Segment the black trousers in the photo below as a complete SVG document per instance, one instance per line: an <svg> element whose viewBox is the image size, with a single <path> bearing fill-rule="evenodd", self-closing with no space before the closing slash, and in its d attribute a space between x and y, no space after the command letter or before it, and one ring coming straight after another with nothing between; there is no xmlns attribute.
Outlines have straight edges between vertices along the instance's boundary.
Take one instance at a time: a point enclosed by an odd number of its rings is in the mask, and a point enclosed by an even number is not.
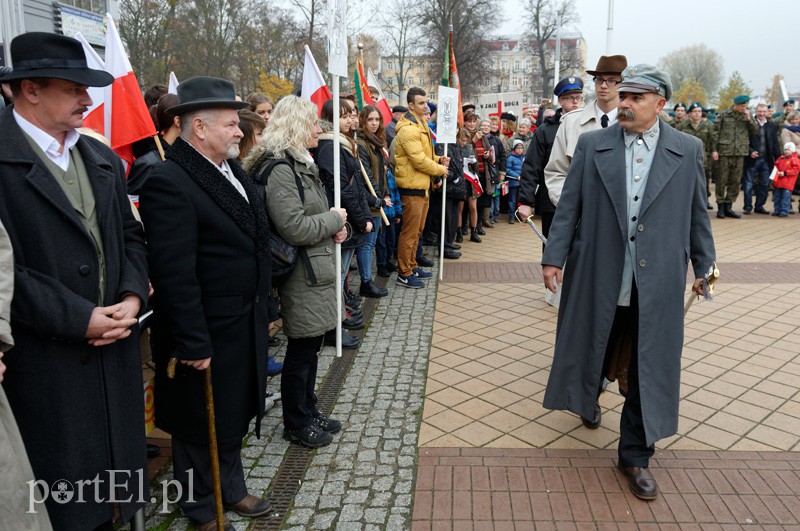
<svg viewBox="0 0 800 531"><path fill-rule="evenodd" d="M320 414L316 408L317 398L315 390L318 362L318 355L322 347L323 335L307 338L288 338L287 346L281 376L281 396L285 429L292 430L302 429L311 424L313 419Z"/></svg>
<svg viewBox="0 0 800 531"><path fill-rule="evenodd" d="M182 485L181 507L185 515L194 522L201 524L215 520L216 516L214 501L210 454L208 445L198 445L185 442L173 437L172 445L174 473L175 479ZM235 444L222 445L218 447L222 498L224 506L235 505L248 495L241 458L241 441Z"/></svg>
<svg viewBox="0 0 800 531"><path fill-rule="evenodd" d="M623 406L620 423L620 439L618 447L619 460L622 466L648 468L649 458L654 455L654 445L647 446L642 414L638 364L638 347L639 325L638 291L634 282L631 295L630 306L618 306L616 312L612 329L611 335L621 333L630 334L631 350L631 357L628 372L628 389ZM598 397L602 389L602 377L598 387ZM609 345L614 345L614 337L609 337ZM608 360L610 348L606 350L606 359Z"/></svg>
<svg viewBox="0 0 800 531"><path fill-rule="evenodd" d="M456 231L460 226L458 216L458 207L459 199L447 197L445 205L445 242L451 244L453 243Z"/></svg>

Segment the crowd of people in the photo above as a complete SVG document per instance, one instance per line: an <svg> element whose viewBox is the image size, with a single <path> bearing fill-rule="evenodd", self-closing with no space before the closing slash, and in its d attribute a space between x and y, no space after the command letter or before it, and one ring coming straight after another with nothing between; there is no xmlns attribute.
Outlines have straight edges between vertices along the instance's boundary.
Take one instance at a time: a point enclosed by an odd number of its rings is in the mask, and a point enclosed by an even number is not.
<svg viewBox="0 0 800 531"><path fill-rule="evenodd" d="M716 180L717 217L739 217L732 207L744 182L745 213L762 213L772 181L775 215L788 216L800 166L795 147L800 139L800 115L788 101L783 119L769 119L767 106L757 106L752 120L743 94L711 124L700 105L676 106L668 122L662 110L672 91L668 75L649 65L628 66L625 56L603 56L592 71L596 99L583 105L584 80L574 75L557 82L554 101L514 114L482 116L467 102L455 144L436 143L437 107L423 90L414 86L386 124L379 109L347 97L317 105L290 94L274 102L264 94L250 94L243 102L227 80L202 76L186 79L172 95L159 85L145 92L159 138L138 143L129 173L107 144L79 130L91 101L86 88L111 84L111 75L88 67L79 41L60 35L28 32L11 41L14 66L0 77L10 90L10 103L0 118L0 347L10 349L0 363L0 426L9 436L16 471L0 483L18 501L34 476L47 512L12 511L21 524L60 529L110 529L116 516L126 522L145 503L147 484L115 483L113 471L146 471L138 318L149 307L156 313L149 335L156 371L156 424L171 435L175 478L183 487L180 506L199 530L216 529L207 401L213 397L222 500L225 508L250 518L267 514L270 503L246 490L240 447L254 418L258 437L269 399L266 376L281 373L283 437L314 449L331 443L343 424L318 410L315 385L322 346L336 344L337 322L342 321L342 347L355 349L361 340L347 331L364 327L363 298L384 298L390 293L375 280L396 273L396 288L424 288L434 262L423 253L424 244L443 244L446 259L459 259L463 246L478 244L502 217L510 224L538 213L548 242L543 260L545 284L552 290L565 279L554 363L544 407L575 411L589 430L601 426L602 412L597 399L607 380L619 379L625 394L618 464L637 497L654 499L658 488L647 467L656 441L676 431L682 321L677 319L689 259L698 278L693 289L701 294L702 273L715 256L706 207L712 178ZM61 480L77 486L96 478L100 485L85 503L62 503L42 490ZM288 342L282 363L268 355L272 329L279 319ZM665 265L653 260L666 238L682 255ZM655 381L636 372L642 366L670 376ZM337 315L336 283L342 284L344 315ZM681 295L665 302L660 289L666 285ZM596 323L594 336L574 327ZM336 270L336 245L341 245L341 270ZM338 182L341 207L333 198ZM640 322L651 329L639 335Z"/></svg>

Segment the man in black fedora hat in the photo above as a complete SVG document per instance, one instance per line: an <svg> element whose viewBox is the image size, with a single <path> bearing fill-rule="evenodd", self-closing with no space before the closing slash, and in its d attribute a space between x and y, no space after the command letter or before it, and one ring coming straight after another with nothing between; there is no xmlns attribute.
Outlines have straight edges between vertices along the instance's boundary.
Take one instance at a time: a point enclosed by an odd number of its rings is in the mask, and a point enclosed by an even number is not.
<svg viewBox="0 0 800 531"><path fill-rule="evenodd" d="M236 161L242 136L237 110L249 105L235 100L234 85L228 81L211 77L195 77L182 82L177 88L179 104L167 111L180 118L182 136L173 143L166 160L156 167L141 189L140 206L146 233L157 320L152 329L153 353L156 365L156 425L173 435L174 477L184 486L180 506L199 529L216 529L208 435L202 371L211 366L223 505L241 515L253 517L267 513L269 503L247 492L241 458L242 443L252 419L256 417L256 434L260 436L260 419L264 414L269 323L278 317L270 303L271 269L267 216L260 192ZM173 357L179 361L174 378L168 378L167 367Z"/></svg>
<svg viewBox="0 0 800 531"><path fill-rule="evenodd" d="M614 55L612 56L601 56L595 69L586 71L593 79L596 99L581 110L576 110L564 115L554 141L550 158L544 170L545 180L550 200L557 206L565 178L569 169L578 137L584 132L607 127L616 122L617 106L619 102L618 90L622 71L628 66L625 55Z"/></svg>
<svg viewBox="0 0 800 531"><path fill-rule="evenodd" d="M7 230L13 248L16 285L10 317L17 345L3 358L8 367L3 385L20 428L40 490L35 499L44 500L54 529L110 529L117 500L122 521L128 521L147 496L145 441L137 316L148 299L146 252L140 224L134 219L125 189L125 173L121 160L101 142L79 134L84 112L92 103L86 86L106 86L114 80L109 73L88 68L81 44L73 38L47 33L26 33L12 40L10 50L14 69L0 78L0 83L10 84L15 102L0 114L0 220Z"/></svg>

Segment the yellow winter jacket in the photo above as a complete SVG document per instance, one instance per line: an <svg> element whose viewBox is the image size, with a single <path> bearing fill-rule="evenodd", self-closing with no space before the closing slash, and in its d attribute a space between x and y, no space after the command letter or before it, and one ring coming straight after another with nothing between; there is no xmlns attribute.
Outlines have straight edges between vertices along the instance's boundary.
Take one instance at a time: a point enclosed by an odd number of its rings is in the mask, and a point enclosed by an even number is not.
<svg viewBox="0 0 800 531"><path fill-rule="evenodd" d="M395 141L395 174L396 184L401 194L409 195L407 191L412 190L424 191L418 195L426 195L432 184L432 177L445 175L446 169L439 163L440 157L435 155L430 131L426 123L408 111L403 118L398 122L396 127L397 135Z"/></svg>

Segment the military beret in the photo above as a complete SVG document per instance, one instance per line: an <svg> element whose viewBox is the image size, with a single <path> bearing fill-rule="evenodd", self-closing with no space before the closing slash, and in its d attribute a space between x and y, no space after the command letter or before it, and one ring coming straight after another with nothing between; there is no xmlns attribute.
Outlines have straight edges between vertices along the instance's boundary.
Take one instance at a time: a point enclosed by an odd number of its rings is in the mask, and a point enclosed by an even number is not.
<svg viewBox="0 0 800 531"><path fill-rule="evenodd" d="M687 112L690 112L696 108L700 108L701 110L706 111L707 110L703 108L701 104L697 102L692 102L694 103L690 104L687 110Z"/></svg>
<svg viewBox="0 0 800 531"><path fill-rule="evenodd" d="M659 94L669 101L672 95L672 86L671 79L668 73L654 66L646 64L639 64L627 67L622 73L622 82L620 85L619 92L639 93L654 93Z"/></svg>
<svg viewBox="0 0 800 531"><path fill-rule="evenodd" d="M400 105L395 105L397 106L392 107L392 113L401 112L407 112L408 110L408 108L404 106Z"/></svg>
<svg viewBox="0 0 800 531"><path fill-rule="evenodd" d="M676 111L677 109L682 107L682 108L686 109L686 105L684 103L680 102L674 106L673 111Z"/></svg>
<svg viewBox="0 0 800 531"><path fill-rule="evenodd" d="M582 79L579 77L567 77L558 82L554 89L554 95L557 97L572 93L582 93L584 85Z"/></svg>
<svg viewBox="0 0 800 531"><path fill-rule="evenodd" d="M738 105L741 104L745 104L749 102L750 101L750 97L749 96L744 94L740 94L733 99L733 103Z"/></svg>
<svg viewBox="0 0 800 531"><path fill-rule="evenodd" d="M789 105L793 105L795 104L795 100L793 99L787 99L783 104L784 108L785 107Z"/></svg>
<svg viewBox="0 0 800 531"><path fill-rule="evenodd" d="M773 105L772 104L768 104L767 107L768 109L772 109L773 107Z"/></svg>

